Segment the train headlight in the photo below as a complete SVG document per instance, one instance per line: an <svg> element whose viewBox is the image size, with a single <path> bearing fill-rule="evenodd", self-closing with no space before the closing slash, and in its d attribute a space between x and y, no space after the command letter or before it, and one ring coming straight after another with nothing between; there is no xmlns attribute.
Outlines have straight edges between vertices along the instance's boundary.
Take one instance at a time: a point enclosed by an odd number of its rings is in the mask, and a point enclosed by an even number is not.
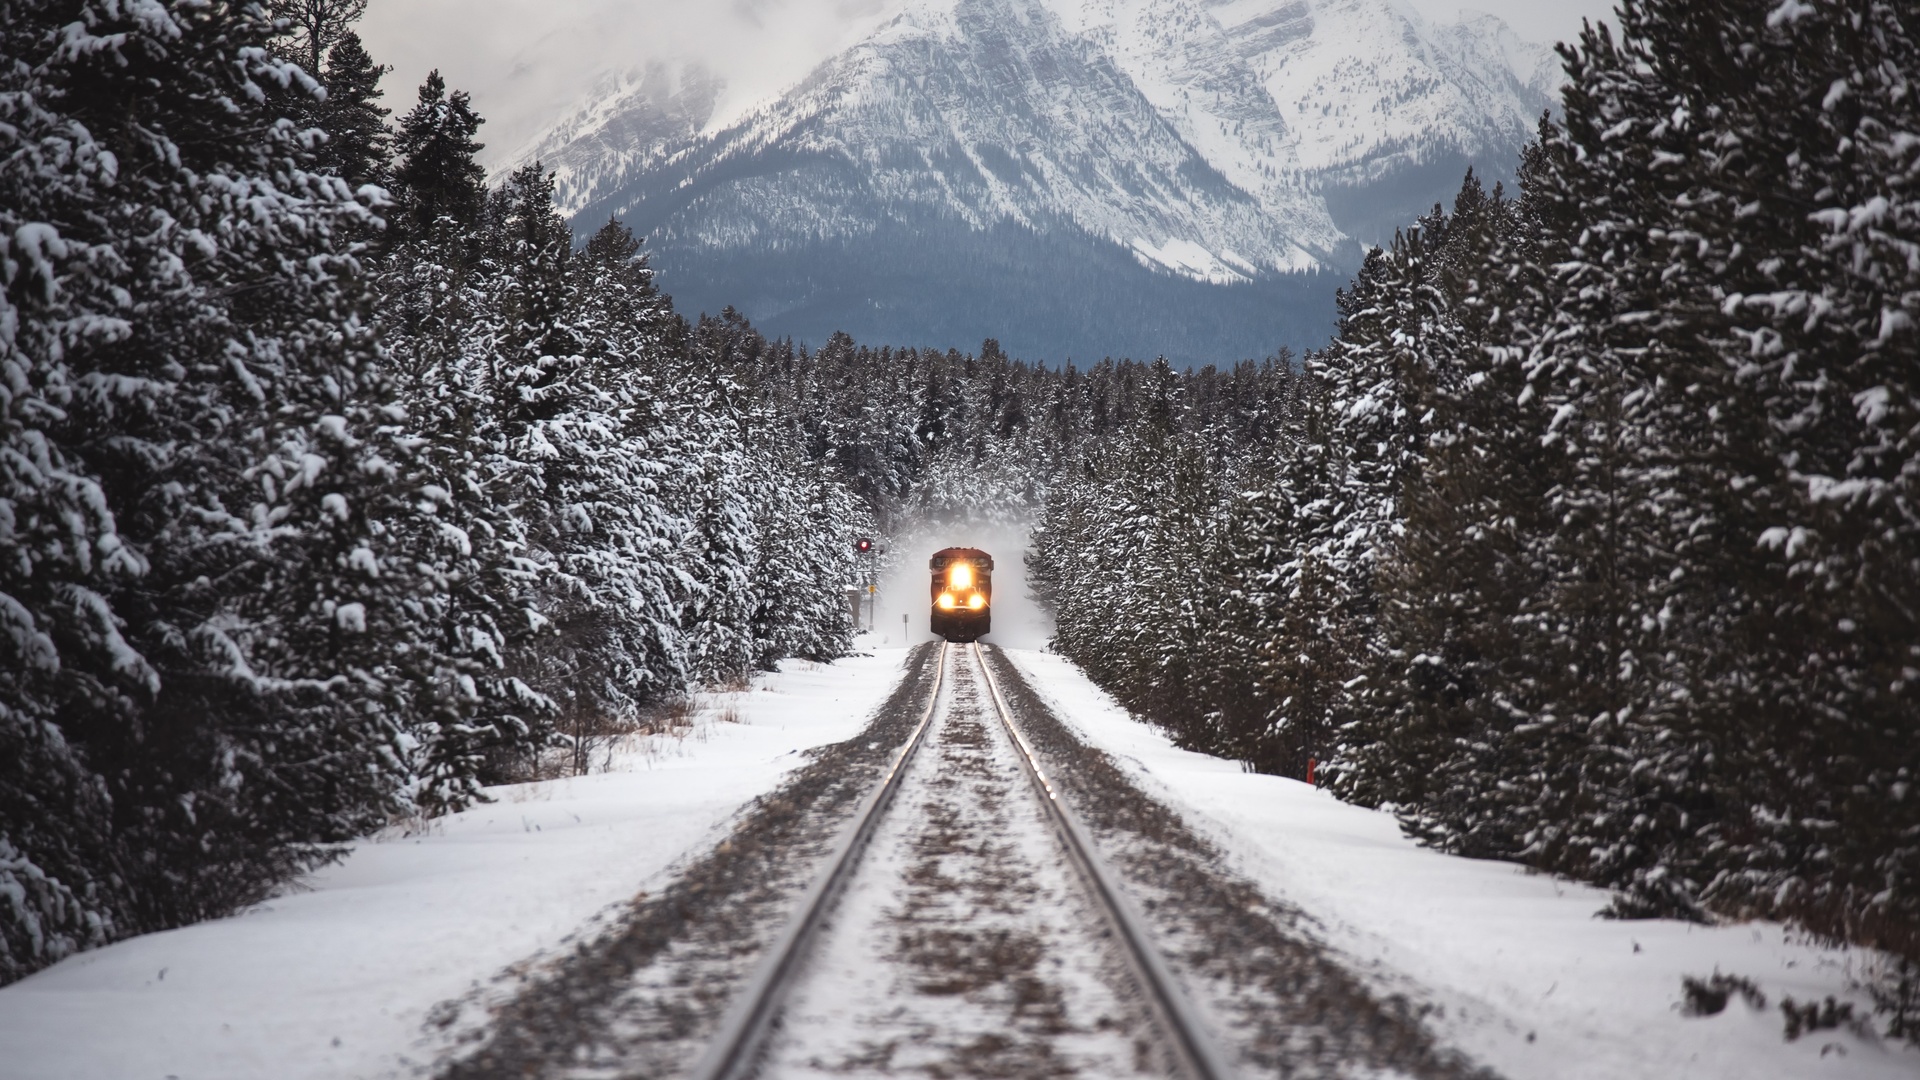
<svg viewBox="0 0 1920 1080"><path fill-rule="evenodd" d="M980 593L974 593L968 598L967 605L969 609L978 610L985 606L986 600Z"/></svg>
<svg viewBox="0 0 1920 1080"><path fill-rule="evenodd" d="M956 599L951 592L943 592L937 599L936 603L943 610L952 610L956 605Z"/></svg>
<svg viewBox="0 0 1920 1080"><path fill-rule="evenodd" d="M962 562L953 564L949 572L949 584L952 589L961 590L971 587L973 580L973 571L969 564Z"/></svg>

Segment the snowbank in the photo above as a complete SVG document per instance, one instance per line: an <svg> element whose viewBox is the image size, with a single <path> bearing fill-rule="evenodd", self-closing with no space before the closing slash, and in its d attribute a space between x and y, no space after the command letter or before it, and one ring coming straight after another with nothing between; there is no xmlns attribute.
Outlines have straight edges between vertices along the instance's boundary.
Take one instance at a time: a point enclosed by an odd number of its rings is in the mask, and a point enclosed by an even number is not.
<svg viewBox="0 0 1920 1080"><path fill-rule="evenodd" d="M702 722L687 739L654 738L647 747L615 758L611 773L492 790L497 802L437 821L426 835L385 837L362 844L341 864L312 875L288 894L237 916L130 940L72 958L0 991L0 1074L11 1080L78 1080L369 1077L404 1072L428 1010L558 941L667 874L682 856L703 850L738 807L771 788L802 761L802 751L852 736L898 681L905 651L893 649L828 665L789 664L742 693L706 696ZM728 709L738 713L739 723L713 720Z"/></svg>
<svg viewBox="0 0 1920 1080"><path fill-rule="evenodd" d="M1145 789L1162 795L1230 854L1237 870L1319 919L1324 937L1381 987L1445 1009L1432 1021L1443 1039L1514 1080L1617 1080L1621 1078L1902 1077L1920 1076L1920 1052L1868 1042L1847 1031L1819 1031L1785 1043L1780 999L1850 1001L1864 1014L1870 1003L1849 986L1849 974L1870 958L1863 953L1814 947L1769 922L1706 928L1675 921L1608 921L1593 917L1609 898L1600 890L1532 873L1512 864L1451 857L1420 848L1402 836L1392 816L1345 804L1296 780L1243 773L1237 763L1176 749L1159 733L1132 718L1070 663L1051 654L1011 649L1008 654L1065 721L1132 771ZM1720 1015L1693 1019L1680 1012L1682 978L1718 972L1751 978L1769 998L1767 1010L1753 1011L1736 997Z"/></svg>
<svg viewBox="0 0 1920 1080"><path fill-rule="evenodd" d="M85 953L0 991L0 1074L11 1080L74 1080L373 1077L406 1073L428 1009L561 940L670 873L681 856L702 850L740 805L778 784L806 749L852 736L897 681L904 651L890 648L828 666L793 665L742 693L708 698L706 715L737 710L741 723L705 723L696 735L616 758L614 773L495 790L498 802L439 821L427 835L378 838L284 896L246 913ZM1043 652L1008 650L1036 688L1088 740L1107 750L1229 852L1236 868L1319 919L1324 936L1384 988L1444 1007L1434 1022L1443 1038L1511 1078L1910 1077L1920 1073L1920 1055L1829 1030L1784 1043L1778 1000L1834 997L1866 1005L1847 980L1863 955L1809 946L1767 923L1705 929L1668 921L1614 922L1592 918L1606 895L1505 864L1441 856L1405 841L1390 816L1345 805L1298 782L1243 773L1235 763L1181 751L1122 711L1069 663ZM1751 978L1772 1000L1760 1013L1735 1000L1718 1017L1686 1018L1679 1009L1681 977L1719 972Z"/></svg>

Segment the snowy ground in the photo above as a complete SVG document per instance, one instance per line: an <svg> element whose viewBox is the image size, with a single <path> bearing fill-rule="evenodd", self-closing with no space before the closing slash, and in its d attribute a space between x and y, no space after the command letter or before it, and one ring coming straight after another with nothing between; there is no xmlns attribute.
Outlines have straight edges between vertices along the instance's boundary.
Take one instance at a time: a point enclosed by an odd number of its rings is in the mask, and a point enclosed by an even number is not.
<svg viewBox="0 0 1920 1080"><path fill-rule="evenodd" d="M615 759L609 773L494 790L497 802L438 821L426 835L388 837L362 844L341 864L314 874L297 890L238 916L129 940L75 957L0 991L0 1076L8 1080L189 1080L377 1077L406 1073L429 1009L578 930L598 913L654 885L683 856L711 846L719 828L741 805L773 787L802 759L801 751L854 735L897 681L905 652L889 650L824 666L791 663L744 693L706 696L701 724L685 740L659 737ZM739 723L714 719L731 709Z"/></svg>
<svg viewBox="0 0 1920 1080"><path fill-rule="evenodd" d="M595 915L668 878L679 858L706 850L738 807L781 782L807 749L852 736L897 682L905 653L895 644L831 666L794 665L741 694L712 697L699 734L618 757L610 774L498 790L499 802L438 822L427 835L379 838L284 896L245 914L86 953L0 991L0 1077L11 1080L89 1080L378 1077L408 1074L428 1010L587 926ZM1866 1005L1848 977L1867 957L1800 944L1771 923L1704 929L1671 922L1611 922L1593 918L1605 895L1501 864L1444 857L1405 842L1391 819L1287 780L1242 773L1235 764L1181 751L1119 709L1064 660L1038 651L1008 653L1068 723L1119 760L1232 856L1235 869L1318 918L1325 937L1382 987L1445 1007L1438 1034L1513 1080L1794 1077L1878 1078L1920 1076L1920 1052L1882 1047L1840 1030L1783 1041L1779 1000L1834 997ZM1764 1012L1735 1001L1714 1018L1686 1018L1679 1010L1682 977L1719 972L1750 977L1771 999ZM741 723L711 722L731 707Z"/></svg>
<svg viewBox="0 0 1920 1080"><path fill-rule="evenodd" d="M1613 1080L1705 1078L1906 1077L1920 1076L1920 1051L1884 1047L1845 1031L1820 1031L1786 1043L1778 1001L1840 998L1864 1014L1870 1005L1848 978L1869 956L1799 943L1772 923L1706 928L1670 921L1607 921L1592 917L1608 900L1601 891L1529 873L1510 864L1449 857L1419 848L1402 837L1391 816L1344 804L1297 781L1245 773L1235 763L1174 749L1165 737L1129 717L1069 662L1048 653L1008 649L1008 654L1064 721L1132 771L1143 788L1184 809L1193 825L1231 854L1237 870L1319 919L1326 938L1380 986L1445 1008L1433 1022L1441 1039L1515 1080ZM1769 998L1767 1010L1752 1010L1737 998L1718 1016L1691 1019L1680 1012L1681 978L1718 972L1750 978Z"/></svg>

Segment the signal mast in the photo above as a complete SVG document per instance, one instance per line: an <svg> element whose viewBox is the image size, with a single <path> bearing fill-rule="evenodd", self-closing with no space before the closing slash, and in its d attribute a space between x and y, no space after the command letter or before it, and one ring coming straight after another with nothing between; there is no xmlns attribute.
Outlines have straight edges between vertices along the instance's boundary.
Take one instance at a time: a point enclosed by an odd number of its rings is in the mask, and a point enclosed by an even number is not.
<svg viewBox="0 0 1920 1080"><path fill-rule="evenodd" d="M858 537L854 544L856 555L860 557L862 583L867 599L867 631L873 631L877 599L876 560L872 557L881 552L870 537ZM853 604L854 628L859 629L860 617L860 597L856 594Z"/></svg>

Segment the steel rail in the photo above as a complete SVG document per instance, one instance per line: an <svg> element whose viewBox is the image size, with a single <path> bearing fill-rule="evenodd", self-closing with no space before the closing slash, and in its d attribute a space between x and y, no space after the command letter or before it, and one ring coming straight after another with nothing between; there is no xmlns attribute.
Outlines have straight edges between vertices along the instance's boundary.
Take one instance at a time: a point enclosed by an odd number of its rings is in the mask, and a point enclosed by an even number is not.
<svg viewBox="0 0 1920 1080"><path fill-rule="evenodd" d="M859 853L865 848L899 787L909 762L918 750L939 704L950 647L943 641L937 661L934 683L924 712L883 779L839 837L825 865L803 895L796 914L770 948L753 975L734 1000L703 1057L689 1076L695 1080L743 1080L752 1074L783 1003L789 985L804 956L857 865Z"/></svg>
<svg viewBox="0 0 1920 1080"><path fill-rule="evenodd" d="M1000 720L1019 751L1020 758L1043 803L1050 809L1049 817L1082 880L1093 893L1123 948L1126 959L1145 992L1150 1008L1163 1031L1169 1035L1178 1065L1193 1080L1230 1080L1233 1074L1216 1048L1198 1012L1181 989L1160 953L1154 948L1145 921L1097 857L1085 831L1047 777L1031 744L1014 724L1009 707L978 643L972 644L972 653L986 682Z"/></svg>

